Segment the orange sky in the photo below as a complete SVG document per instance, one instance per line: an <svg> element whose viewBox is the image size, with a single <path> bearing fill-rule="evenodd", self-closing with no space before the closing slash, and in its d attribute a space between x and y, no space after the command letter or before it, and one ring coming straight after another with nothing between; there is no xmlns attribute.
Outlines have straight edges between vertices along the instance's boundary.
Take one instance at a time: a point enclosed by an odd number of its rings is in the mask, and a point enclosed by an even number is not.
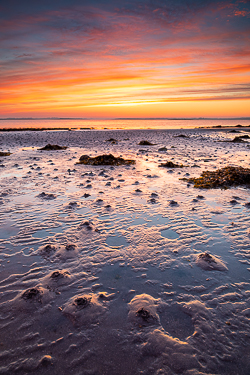
<svg viewBox="0 0 250 375"><path fill-rule="evenodd" d="M190 2L183 0L176 0L176 4L168 5L160 1L156 1L154 7L149 0L142 6L140 2L129 2L119 1L115 3L96 1L83 6L81 1L64 1L41 7L31 5L13 9L2 6L0 24L1 70L0 117L143 117L250 117L250 8L249 1L193 1L191 6L187 6Z"/></svg>

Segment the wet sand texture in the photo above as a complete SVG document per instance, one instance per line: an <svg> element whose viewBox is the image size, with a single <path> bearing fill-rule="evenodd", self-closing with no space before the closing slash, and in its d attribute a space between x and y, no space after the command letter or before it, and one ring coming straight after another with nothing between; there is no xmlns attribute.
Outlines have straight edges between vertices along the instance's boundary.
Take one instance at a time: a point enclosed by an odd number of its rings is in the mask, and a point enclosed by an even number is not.
<svg viewBox="0 0 250 375"><path fill-rule="evenodd" d="M0 132L2 150L11 154L1 158L0 170L0 374L75 375L250 375L250 280L250 248L249 141L247 129L240 127L244 142L232 142L235 135L226 129L152 130L50 131L12 131ZM50 145L46 151L39 150L45 145ZM63 149L54 149L54 145L62 145Z"/></svg>

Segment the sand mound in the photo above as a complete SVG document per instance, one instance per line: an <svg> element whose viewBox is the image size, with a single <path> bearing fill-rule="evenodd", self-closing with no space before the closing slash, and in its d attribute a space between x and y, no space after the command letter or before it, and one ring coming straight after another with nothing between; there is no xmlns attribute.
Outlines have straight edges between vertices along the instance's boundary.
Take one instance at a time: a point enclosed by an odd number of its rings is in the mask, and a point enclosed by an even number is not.
<svg viewBox="0 0 250 375"><path fill-rule="evenodd" d="M141 294L134 297L129 304L130 311L128 316L130 321L134 323L141 324L155 324L160 322L158 313L157 312L157 305L159 302L159 300L154 298L149 295L145 294Z"/></svg>
<svg viewBox="0 0 250 375"><path fill-rule="evenodd" d="M68 301L63 309L63 314L68 317L73 324L77 326L80 325L87 325L99 322L104 317L107 310L108 298L106 293L99 293L97 294L91 293L89 294L83 294L77 295L73 297Z"/></svg>
<svg viewBox="0 0 250 375"><path fill-rule="evenodd" d="M203 269L206 270L210 270L227 271L228 269L224 263L221 260L214 256L209 254L210 253L204 252L206 253L201 253L197 255L196 260L197 265Z"/></svg>

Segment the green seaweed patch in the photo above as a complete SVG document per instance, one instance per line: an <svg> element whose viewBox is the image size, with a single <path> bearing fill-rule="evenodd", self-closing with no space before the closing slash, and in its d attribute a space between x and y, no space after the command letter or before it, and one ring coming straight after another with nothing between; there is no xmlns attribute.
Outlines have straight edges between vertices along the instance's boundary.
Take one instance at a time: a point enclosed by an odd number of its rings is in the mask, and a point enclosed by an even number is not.
<svg viewBox="0 0 250 375"><path fill-rule="evenodd" d="M140 141L138 145L147 146L156 145L146 140L141 140L143 141Z"/></svg>
<svg viewBox="0 0 250 375"><path fill-rule="evenodd" d="M9 156L12 154L9 152L1 152L0 150L0 157Z"/></svg>
<svg viewBox="0 0 250 375"><path fill-rule="evenodd" d="M68 148L67 146L62 146L56 145L48 144L42 148L38 149L41 150L49 151L58 150L64 150Z"/></svg>
<svg viewBox="0 0 250 375"><path fill-rule="evenodd" d="M122 165L126 165L135 164L135 160L130 160L124 159L121 157L116 157L111 154L106 155L107 154L101 155L95 157L91 157L87 155L82 155L80 158L78 163L75 164L95 165L113 165L117 166Z"/></svg>
<svg viewBox="0 0 250 375"><path fill-rule="evenodd" d="M160 167L171 168L182 168L185 166L182 164L177 164L171 161L167 161L166 163L162 163L158 166Z"/></svg>
<svg viewBox="0 0 250 375"><path fill-rule="evenodd" d="M248 168L227 166L227 167L222 168L215 171L206 171L202 172L201 176L197 178L187 178L189 179L184 178L182 179L194 184L194 188L202 188L206 189L219 188L226 189L232 186L250 185L250 169Z"/></svg>

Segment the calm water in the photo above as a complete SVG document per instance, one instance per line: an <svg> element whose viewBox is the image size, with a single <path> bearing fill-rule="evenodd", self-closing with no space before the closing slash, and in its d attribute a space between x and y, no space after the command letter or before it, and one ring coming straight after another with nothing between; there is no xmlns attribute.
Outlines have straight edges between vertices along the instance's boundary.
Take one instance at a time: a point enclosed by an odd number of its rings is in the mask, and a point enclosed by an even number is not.
<svg viewBox="0 0 250 375"><path fill-rule="evenodd" d="M29 127L40 128L53 128L57 127L64 128L75 128L116 129L168 129L193 128L205 126L215 126L219 125L224 126L234 126L240 124L244 126L250 126L250 119L222 119L190 119L186 120L180 119L175 120L163 119L133 119L129 120L125 119L97 120L64 119L41 119L27 120L21 119L23 120L0 120L0 128L25 128Z"/></svg>

